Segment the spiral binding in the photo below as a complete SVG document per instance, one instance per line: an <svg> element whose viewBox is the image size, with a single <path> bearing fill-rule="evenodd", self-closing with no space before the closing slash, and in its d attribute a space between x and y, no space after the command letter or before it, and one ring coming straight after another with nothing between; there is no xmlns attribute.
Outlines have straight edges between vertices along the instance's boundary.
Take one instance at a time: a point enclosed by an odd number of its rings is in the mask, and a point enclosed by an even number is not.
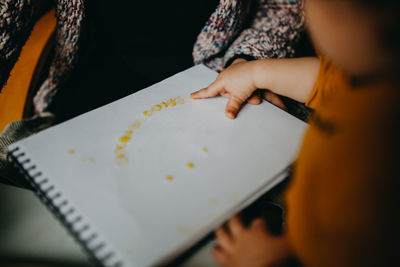
<svg viewBox="0 0 400 267"><path fill-rule="evenodd" d="M36 165L32 164L30 159L26 157L26 155L19 147L15 147L7 155L10 162L14 164L29 183L34 190L36 194L46 206L68 230L75 240L80 244L82 248L87 254L91 260L96 266L119 267L123 266L122 262L115 259L115 253L112 251L104 251L106 247L105 243L98 240L98 234L92 231L89 224L84 223L82 216L76 214L75 208L70 206L69 201L63 198L61 192L58 192L54 186L49 184L49 180L45 178L42 172L38 171L33 174L29 174L38 168Z"/></svg>

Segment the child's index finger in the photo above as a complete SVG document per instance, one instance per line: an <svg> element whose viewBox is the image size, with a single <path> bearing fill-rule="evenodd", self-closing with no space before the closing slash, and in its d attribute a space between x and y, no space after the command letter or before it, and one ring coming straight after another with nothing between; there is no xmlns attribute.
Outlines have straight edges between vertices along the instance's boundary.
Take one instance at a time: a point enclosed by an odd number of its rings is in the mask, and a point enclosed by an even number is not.
<svg viewBox="0 0 400 267"><path fill-rule="evenodd" d="M220 82L215 81L207 87L199 90L195 92L194 92L190 95L192 99L207 98L213 97L218 95L219 93L223 88Z"/></svg>

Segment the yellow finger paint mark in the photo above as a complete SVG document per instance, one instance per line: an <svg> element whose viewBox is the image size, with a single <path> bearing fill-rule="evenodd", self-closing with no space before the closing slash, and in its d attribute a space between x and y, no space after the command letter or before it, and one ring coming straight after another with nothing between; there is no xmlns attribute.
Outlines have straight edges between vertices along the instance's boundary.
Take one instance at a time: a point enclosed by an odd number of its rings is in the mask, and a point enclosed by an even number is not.
<svg viewBox="0 0 400 267"><path fill-rule="evenodd" d="M145 120L136 120L134 123L128 126L130 128L128 129L134 130L138 129L143 123Z"/></svg>
<svg viewBox="0 0 400 267"><path fill-rule="evenodd" d="M116 157L119 159L125 158L126 156L126 154L124 153L122 154L116 154Z"/></svg>
<svg viewBox="0 0 400 267"><path fill-rule="evenodd" d="M157 104L158 105L154 105L151 109L153 111L161 111L162 107L161 105Z"/></svg>
<svg viewBox="0 0 400 267"><path fill-rule="evenodd" d="M207 147L203 147L202 150L204 152L208 152L208 148Z"/></svg>
<svg viewBox="0 0 400 267"><path fill-rule="evenodd" d="M178 104L183 104L191 101L190 97L184 98L180 96L175 97L177 98L171 98L166 101L163 101L159 104L154 105L149 108L141 113L145 116L144 118L135 120L135 122L129 125L128 124L128 129L123 136L119 138L119 142L116 146L114 151L116 160L119 165L123 165L123 164L127 163L128 159L126 155L126 150L127 144L131 139L131 138L134 133L134 131L138 129L142 124L146 122L147 118L152 116L156 113L164 110L169 107L174 106ZM188 164L188 168L194 168L194 164L192 163ZM137 152L142 152L141 150Z"/></svg>
<svg viewBox="0 0 400 267"><path fill-rule="evenodd" d="M116 145L115 153L116 152L117 152L121 150L125 149L126 145L126 143L122 144L124 145Z"/></svg>
<svg viewBox="0 0 400 267"><path fill-rule="evenodd" d="M92 155L91 157L83 159L82 158L82 162L88 163L87 162L91 163L95 163L96 162L94 157Z"/></svg>
<svg viewBox="0 0 400 267"><path fill-rule="evenodd" d="M125 143L123 142L127 142L132 138L130 136L123 136L119 139L121 143L122 142Z"/></svg>
<svg viewBox="0 0 400 267"><path fill-rule="evenodd" d="M75 150L74 149L70 149L66 152L71 155L75 154Z"/></svg>
<svg viewBox="0 0 400 267"><path fill-rule="evenodd" d="M165 177L167 178L166 179L170 181L174 180L173 179L173 177L169 175Z"/></svg>
<svg viewBox="0 0 400 267"><path fill-rule="evenodd" d="M152 113L152 111L147 111L147 110L143 112L144 117L145 116L149 116L148 117L152 116L153 111Z"/></svg>
<svg viewBox="0 0 400 267"><path fill-rule="evenodd" d="M164 105L165 109L166 108L170 106L176 106L176 100L171 98L168 100L167 101L167 102L164 101L160 104Z"/></svg>
<svg viewBox="0 0 400 267"><path fill-rule="evenodd" d="M185 165L189 168L194 168L194 164L192 163L188 163Z"/></svg>
<svg viewBox="0 0 400 267"><path fill-rule="evenodd" d="M127 131L125 133L126 136L129 136L133 134L133 131L131 130Z"/></svg>

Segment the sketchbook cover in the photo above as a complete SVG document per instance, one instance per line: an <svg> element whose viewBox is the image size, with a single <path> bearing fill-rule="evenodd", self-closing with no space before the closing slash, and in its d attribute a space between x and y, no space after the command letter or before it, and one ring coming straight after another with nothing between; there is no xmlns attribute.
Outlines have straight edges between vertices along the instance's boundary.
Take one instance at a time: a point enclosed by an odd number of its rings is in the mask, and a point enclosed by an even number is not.
<svg viewBox="0 0 400 267"><path fill-rule="evenodd" d="M205 87L215 80L217 73L200 64L159 83L112 103L55 126L14 144L9 147L14 159L28 177L42 199L59 218L89 254L104 266L151 266L169 261L194 244L237 211L277 183L296 155L305 126L303 122L267 102L255 106L246 104L235 120L226 118L224 112L227 100L221 97L199 100L190 100L189 93Z"/></svg>

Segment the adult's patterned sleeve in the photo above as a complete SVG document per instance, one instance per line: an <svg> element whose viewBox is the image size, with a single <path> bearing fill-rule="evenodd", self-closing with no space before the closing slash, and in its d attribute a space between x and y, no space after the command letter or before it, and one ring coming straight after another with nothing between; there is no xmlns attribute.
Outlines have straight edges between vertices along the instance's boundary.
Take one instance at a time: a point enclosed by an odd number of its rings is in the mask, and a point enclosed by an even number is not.
<svg viewBox="0 0 400 267"><path fill-rule="evenodd" d="M239 57L250 57L255 59L268 58L284 58L294 56L294 45L297 43L304 28L304 18L302 4L302 0L258 0L257 8L254 19L251 22L250 27L244 29L232 44L227 50L224 56L224 61L225 65L234 58Z"/></svg>
<svg viewBox="0 0 400 267"><path fill-rule="evenodd" d="M303 0L258 0L250 1L253 5L251 9L241 0L221 0L220 4L212 15L199 35L193 51L194 62L197 64L202 63L218 71L222 70L234 59L238 57L242 57L246 59L277 58L289 57L294 54L294 45L299 39L304 29Z"/></svg>
<svg viewBox="0 0 400 267"><path fill-rule="evenodd" d="M34 98L34 103L35 111L38 113L45 111L55 95L64 82L69 78L72 70L76 64L78 57L79 42L81 38L85 11L85 0L58 0L56 6L56 16L57 20L56 31L56 40L55 55L51 64L48 77L41 86Z"/></svg>
<svg viewBox="0 0 400 267"><path fill-rule="evenodd" d="M1 0L0 3L0 92L6 83L9 77L11 70L15 64L19 56L23 46L31 33L35 20L37 11L39 8L40 1L18 0Z"/></svg>

